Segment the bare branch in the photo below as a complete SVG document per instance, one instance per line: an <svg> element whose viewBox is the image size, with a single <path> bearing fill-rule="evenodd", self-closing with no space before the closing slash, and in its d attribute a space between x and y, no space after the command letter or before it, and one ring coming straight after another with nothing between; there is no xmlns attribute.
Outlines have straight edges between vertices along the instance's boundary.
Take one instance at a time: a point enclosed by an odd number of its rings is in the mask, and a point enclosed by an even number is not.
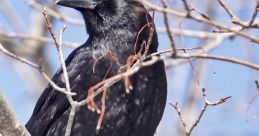
<svg viewBox="0 0 259 136"><path fill-rule="evenodd" d="M218 0L218 1L220 4L225 10L229 15L231 18L233 23L234 22L236 21L239 20L238 17L236 17L232 10L230 10L229 6L228 8L224 0Z"/></svg>
<svg viewBox="0 0 259 136"><path fill-rule="evenodd" d="M187 131L187 127L182 115L180 108L178 103L176 102L175 104L169 103L177 112L177 113L180 118L185 131L186 133Z"/></svg>
<svg viewBox="0 0 259 136"><path fill-rule="evenodd" d="M40 42L49 43L53 44L55 42L50 38L42 36L38 36L30 35L22 33L5 32L1 32L0 30L0 37L11 39L17 39L28 40L32 40ZM62 42L64 47L73 48L75 48L79 46L79 44L77 43L66 42Z"/></svg>
<svg viewBox="0 0 259 136"><path fill-rule="evenodd" d="M177 11L170 9L166 8L162 8L146 0L136 0L151 8L152 9L163 13L164 12L165 12L172 15L180 17L187 18L210 25L220 29L220 30L224 30L228 32L235 33L235 34L252 41L258 44L259 44L259 38L256 37L256 36L242 32L241 32L239 28L238 30L230 28L224 25L212 20L208 19L209 18L200 17L192 15L187 16L187 14L185 13L179 12L181 11Z"/></svg>
<svg viewBox="0 0 259 136"><path fill-rule="evenodd" d="M61 88L54 83L46 74L43 69L42 66L41 59L40 62L39 60L40 64L39 67L40 65L39 70L40 72L49 83L55 90L60 92L64 94L73 96L77 94L74 92L67 92L65 88Z"/></svg>
<svg viewBox="0 0 259 136"><path fill-rule="evenodd" d="M27 130L21 123L18 119L15 114L12 110L10 106L11 105L8 105L7 101L2 94L1 90L0 92L0 123L1 121L0 130L0 135L3 134L5 136L30 136L29 132Z"/></svg>
<svg viewBox="0 0 259 136"><path fill-rule="evenodd" d="M62 21L64 21L71 24L79 25L84 26L84 22L74 18L69 17L63 14L57 12L53 10L48 8L49 15L50 15ZM33 0L24 0L25 2L34 8L40 11L41 13L44 9L45 8L47 7L44 7L40 4Z"/></svg>
<svg viewBox="0 0 259 136"><path fill-rule="evenodd" d="M172 33L179 36L183 36L194 37L203 39L204 38L215 38L222 34L224 35L223 33L219 34L214 33L210 32L202 31L197 31L185 29L180 29L182 30L178 29L171 28L169 29L171 32ZM157 32L160 33L167 33L167 29L166 28L156 27Z"/></svg>
<svg viewBox="0 0 259 136"><path fill-rule="evenodd" d="M187 15L188 17L191 13L191 8L190 10L189 5L187 1L188 0L182 0L182 1L184 4L185 10L187 11Z"/></svg>
<svg viewBox="0 0 259 136"><path fill-rule="evenodd" d="M179 54L175 57L182 58L187 58L185 59L192 58L208 59L212 59L219 60L229 62L242 65L249 67L256 70L259 70L259 65L245 61L235 58L220 56L216 56L204 54L195 54L191 55L185 54L183 55Z"/></svg>
<svg viewBox="0 0 259 136"><path fill-rule="evenodd" d="M68 122L66 127L65 136L70 136L71 134L72 127L74 119L76 112L77 107L76 104L73 106L72 105L70 112Z"/></svg>
<svg viewBox="0 0 259 136"><path fill-rule="evenodd" d="M175 56L177 54L175 41L173 37L172 31L170 31L170 27L167 14L168 13L164 12L163 11L164 23L166 27L166 31L171 44L172 50L173 48L173 52L172 56ZM167 8L167 6L165 2L163 1L165 0L161 0L161 2L164 8Z"/></svg>
<svg viewBox="0 0 259 136"><path fill-rule="evenodd" d="M248 24L250 26L252 26L254 23L256 17L259 11L259 0L257 0L257 2L254 12L250 21ZM259 24L256 25L259 27Z"/></svg>
<svg viewBox="0 0 259 136"><path fill-rule="evenodd" d="M47 26L54 41L57 48L58 54L59 52L59 57L61 64L62 69L64 78L65 79L66 89L67 92L71 93L71 91L68 75L63 53L62 48L62 37L64 30L65 32L66 26L63 27L60 32L60 37L59 42L56 36L52 27L52 25L48 18L47 9L45 8L43 12L43 14L45 18L47 25ZM71 95L67 95L67 97L71 105L73 105L74 102Z"/></svg>
<svg viewBox="0 0 259 136"><path fill-rule="evenodd" d="M66 95L71 105L68 122L67 123L65 135L69 136L73 125L73 121L77 110L80 106L84 106L96 96L102 93L102 108L99 110L100 114L97 124L96 129L100 129L105 112L105 98L107 91L111 86L119 81L124 80L124 81L144 67L152 65L161 60L166 60L166 64L167 68L177 65L180 65L192 60L201 59L209 59L220 60L224 62L229 62L248 67L255 70L259 70L259 65L251 62L230 57L209 55L208 53L220 46L226 39L230 39L235 36L239 36L243 38L256 43L259 44L259 38L248 31L243 30L251 30L254 28L259 28L259 20L256 19L259 7L259 1L257 0L257 4L250 20L247 22L240 20L227 5L224 0L218 0L225 11L232 19L232 23L237 25L236 27L228 26L220 22L212 20L211 17L194 8L194 6L190 5L187 0L181 0L183 3L186 11L182 12L179 10L169 9L163 0L162 2L163 7L158 6L147 0L136 0L141 2L151 9L151 10L161 12L164 16L165 28L156 28L158 32L166 33L171 45L171 49L161 51L148 55L147 52L151 43L154 31L153 26L150 30L148 41L143 42L144 54L142 55L134 54L134 62L128 66L126 71L122 70L123 72L102 81L93 86L94 88L94 93L90 95L85 99L78 102L73 100L72 96L76 95L75 90L71 90L69 82L69 77L66 66L62 49L63 46L72 47L78 47L78 44L71 43L62 41L62 37L66 27L62 28L59 34L59 38L57 38L53 29L51 22L48 18L49 15L65 22L81 26L84 25L83 21L73 18L58 12L51 8L48 8L48 14L45 7L33 0L25 0L23 1L38 11L42 11L44 9L43 13L46 21L47 26L52 38L48 38L41 34L43 36L36 36L31 34L19 33L10 33L0 32L0 38L7 38L4 40L17 39L21 39L27 41L31 40L35 42L46 43L51 43L56 45L63 74L65 81L65 88L62 88L55 84L45 73L42 67L42 63L40 61L39 65L33 63L26 59L19 57L21 54L15 55L12 51L5 47L0 42L0 51L9 56L38 70L54 89ZM187 30L185 29L182 30L171 28L169 18L170 15L199 22L205 25L214 27L219 30L215 33L206 31ZM186 135L191 135L192 132L199 123L205 112L209 106L215 106L224 102L231 97L223 97L215 102L211 102L206 99L205 89L203 89L203 95L205 104L196 120L189 130L186 129L187 125L185 122L187 118L184 120L178 103L174 104L169 104L173 106L181 120L183 126L185 130ZM173 37L178 35L199 38L206 41L197 47L193 48L176 48L175 37ZM179 51L191 50L192 54L180 54ZM129 81L124 86L129 89ZM192 11L196 11L198 15L193 13ZM148 21L147 28L150 24ZM36 48L39 44L35 44ZM257 81L257 87L259 86Z"/></svg>
<svg viewBox="0 0 259 136"><path fill-rule="evenodd" d="M26 64L36 69L39 69L39 66L29 61L28 60L15 55L15 54L12 53L5 49L3 45L0 43L0 51L7 55L8 56L20 61L21 62Z"/></svg>
<svg viewBox="0 0 259 136"><path fill-rule="evenodd" d="M186 136L190 136L192 133L194 129L199 123L204 114L207 109L208 106L215 106L223 103L227 100L231 98L231 96L228 96L221 98L215 102L211 103L213 102L208 101L206 95L204 87L202 90L202 94L204 99L204 104L205 102L204 106L201 111L196 120L189 130L187 130L186 123L185 123L183 118L182 115L181 111L178 105L178 103L174 104L169 103L171 104L170 105L174 107L174 108L177 112L180 118L182 123L185 130L185 134Z"/></svg>
<svg viewBox="0 0 259 136"><path fill-rule="evenodd" d="M248 103L248 106L246 107L245 114L247 118L247 122L248 120L248 113L250 109L250 108L254 101L258 98L259 94L259 84L257 80L255 80L256 89L257 89L255 94L251 97Z"/></svg>

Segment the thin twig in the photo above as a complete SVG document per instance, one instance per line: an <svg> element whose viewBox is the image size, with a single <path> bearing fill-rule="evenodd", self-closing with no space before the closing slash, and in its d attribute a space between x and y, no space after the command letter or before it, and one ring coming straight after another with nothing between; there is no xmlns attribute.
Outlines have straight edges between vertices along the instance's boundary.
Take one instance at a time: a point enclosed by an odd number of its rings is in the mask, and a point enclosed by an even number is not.
<svg viewBox="0 0 259 136"><path fill-rule="evenodd" d="M72 106L70 112L67 125L66 127L65 136L70 136L71 134L73 123L77 108L77 106Z"/></svg>
<svg viewBox="0 0 259 136"><path fill-rule="evenodd" d="M233 22L237 20L238 20L238 19L230 8L228 7L227 6L226 2L223 0L218 0L218 1L220 4L225 10L229 15L231 18Z"/></svg>
<svg viewBox="0 0 259 136"><path fill-rule="evenodd" d="M0 51L2 52L6 55L10 57L20 61L21 62L26 64L36 69L39 69L39 66L31 62L24 58L18 56L12 53L5 49L3 45L0 43Z"/></svg>
<svg viewBox="0 0 259 136"><path fill-rule="evenodd" d="M200 22L202 22L209 25L214 26L218 28L220 28L220 30L224 30L228 32L235 33L235 34L252 41L258 44L259 44L259 38L254 35L245 33L240 31L240 29L235 29L229 28L229 27L207 18L196 16L193 15L187 16L187 14L182 12L166 8L163 8L156 5L151 2L150 2L146 0L136 0L138 1L149 7L154 10L161 12L166 12L166 13L180 17L187 18Z"/></svg>
<svg viewBox="0 0 259 136"><path fill-rule="evenodd" d="M187 1L188 0L182 0L182 1L184 4L185 10L187 11L187 15L188 17L191 13L191 8L190 10L189 5Z"/></svg>
<svg viewBox="0 0 259 136"><path fill-rule="evenodd" d="M37 65L31 62L24 58L18 56L12 53L5 49L1 43L0 44L0 51L7 55L7 56L12 57L12 58L28 65L32 67L33 68L37 69L44 77L50 84L54 89L58 91L67 95L71 95L72 96L77 94L73 92L66 92L64 88L61 88L59 87L53 82L51 80L44 71L41 65L42 65L40 61L40 65Z"/></svg>
<svg viewBox="0 0 259 136"><path fill-rule="evenodd" d="M70 86L69 79L67 71L67 67L66 66L62 49L62 42L63 34L66 28L65 24L61 30L60 29L59 37L59 41L57 38L52 27L52 25L48 18L48 16L46 8L45 8L43 12L43 14L45 18L47 26L49 30L57 48L62 69L63 74L65 81L66 90L68 93L72 93ZM76 110L79 106L78 102L74 101L71 95L66 95L69 102L71 106L70 114L69 115L68 122L66 127L65 136L70 136L72 130L73 122L75 116Z"/></svg>
<svg viewBox="0 0 259 136"><path fill-rule="evenodd" d="M257 70L259 70L259 65L245 61L235 58L222 56L216 56L204 54L196 54L190 55L186 54L180 55L182 54L179 54L175 57L182 58L186 58L184 59L193 58L207 59L211 59L224 61L233 63L243 65L250 68Z"/></svg>
<svg viewBox="0 0 259 136"><path fill-rule="evenodd" d="M250 108L254 101L258 98L259 94L259 84L257 80L255 80L256 89L256 93L251 97L248 103L248 107L247 105L245 112L245 115L247 119L246 119L248 123L248 113L250 109Z"/></svg>
<svg viewBox="0 0 259 136"><path fill-rule="evenodd" d="M149 36L148 39L145 49L143 56L144 58L148 53L149 49L152 42L153 37L155 30L153 26L153 24L150 28Z"/></svg>
<svg viewBox="0 0 259 136"><path fill-rule="evenodd" d="M254 12L250 21L248 24L250 26L252 26L259 11L259 0L257 0L257 2Z"/></svg>
<svg viewBox="0 0 259 136"><path fill-rule="evenodd" d="M50 38L42 36L29 35L24 33L20 33L8 32L4 32L0 31L0 38L13 39L31 40L36 41L48 43L52 43L53 45L54 41ZM63 42L63 46L66 47L71 48L75 48L79 47L79 43L65 42Z"/></svg>
<svg viewBox="0 0 259 136"><path fill-rule="evenodd" d="M180 118L184 128L185 134L186 136L190 136L192 133L195 127L198 125L202 118L205 112L209 106L215 106L223 103L227 100L231 98L231 96L228 96L221 98L215 102L212 102L208 101L207 97L206 96L205 88L202 89L202 94L204 99L204 103L205 103L202 109L193 125L192 124L189 130L187 130L187 128L186 123L185 123L180 109L178 105L178 103L174 104L170 103L171 107L172 105L176 111L177 111L178 115Z"/></svg>
<svg viewBox="0 0 259 136"><path fill-rule="evenodd" d="M174 103L176 104L170 103L169 103L177 112L177 113L181 120L183 126L185 130L185 133L187 131L187 127L181 112L178 102Z"/></svg>
<svg viewBox="0 0 259 136"><path fill-rule="evenodd" d="M219 34L218 32L217 34L215 33L203 31L190 30L186 29L179 29L171 28L168 30L172 31L170 32L176 34L174 35L183 36L194 37L203 39L204 38L215 38L221 35L221 34L225 35L222 33ZM156 31L159 33L167 33L167 29L166 28L156 27Z"/></svg>
<svg viewBox="0 0 259 136"><path fill-rule="evenodd" d="M40 63L39 68L40 73L41 73L44 77L55 90L60 92L64 94L73 96L77 94L74 92L67 92L65 88L61 88L57 85L48 77L44 71L44 69L43 69L41 60L38 62Z"/></svg>
<svg viewBox="0 0 259 136"><path fill-rule="evenodd" d="M84 26L85 25L83 21L76 19L60 13L53 10L49 8L48 9L49 15L50 15L62 21L64 21L71 24ZM37 10L41 12L45 9L43 8L47 8L45 7L44 7L36 1L34 0L24 0L24 2L25 2Z"/></svg>
<svg viewBox="0 0 259 136"><path fill-rule="evenodd" d="M62 37L64 30L65 32L66 26L63 27L60 31L60 37L59 42L52 27L52 25L48 18L47 10L48 9L44 8L43 14L45 18L47 26L50 32L51 36L52 37L57 48L58 54L59 54L59 58L61 63L62 70L65 81L66 89L67 92L71 93L71 91L68 75L66 66L63 53L62 48ZM71 105L73 105L74 102L71 95L66 95Z"/></svg>
<svg viewBox="0 0 259 136"><path fill-rule="evenodd" d="M167 34L171 44L171 46L173 50L173 52L172 57L173 57L177 54L175 41L173 35L171 30L170 32L170 25L169 24L167 12L163 12L164 22L166 29ZM165 2L163 1L165 0L161 0L161 2L164 8L167 8L167 6Z"/></svg>

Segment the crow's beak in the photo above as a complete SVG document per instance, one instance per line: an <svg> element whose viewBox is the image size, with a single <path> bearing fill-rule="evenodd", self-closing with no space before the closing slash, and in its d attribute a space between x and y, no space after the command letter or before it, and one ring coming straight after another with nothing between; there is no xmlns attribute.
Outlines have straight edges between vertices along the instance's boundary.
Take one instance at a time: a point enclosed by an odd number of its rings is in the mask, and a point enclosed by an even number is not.
<svg viewBox="0 0 259 136"><path fill-rule="evenodd" d="M90 9L94 9L99 3L100 2L96 2L92 0L57 0L56 3L56 4L68 7L75 8L79 8Z"/></svg>

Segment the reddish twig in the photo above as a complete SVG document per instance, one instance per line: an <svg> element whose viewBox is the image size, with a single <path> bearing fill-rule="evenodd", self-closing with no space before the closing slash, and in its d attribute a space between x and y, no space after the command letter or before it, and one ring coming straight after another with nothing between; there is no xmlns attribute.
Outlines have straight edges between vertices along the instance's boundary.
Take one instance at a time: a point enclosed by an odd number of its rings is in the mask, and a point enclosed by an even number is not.
<svg viewBox="0 0 259 136"><path fill-rule="evenodd" d="M149 22L143 26L137 33L135 42L134 43L134 53L137 54L137 46L139 38L140 35L142 31L144 31L145 28L151 26L149 25L153 23Z"/></svg>
<svg viewBox="0 0 259 136"><path fill-rule="evenodd" d="M106 52L101 56L96 59L93 65L93 69L92 67L93 73L96 73L95 69L96 65L98 62L98 61L102 60L106 55L107 57L107 55L111 57L111 59L117 63L119 63L119 60L116 54L110 50Z"/></svg>
<svg viewBox="0 0 259 136"><path fill-rule="evenodd" d="M105 89L104 89L101 100L102 106L100 115L98 120L96 129L99 130L101 126L101 124L104 118L106 106L105 107L106 101L106 97L108 92L108 88L107 88Z"/></svg>

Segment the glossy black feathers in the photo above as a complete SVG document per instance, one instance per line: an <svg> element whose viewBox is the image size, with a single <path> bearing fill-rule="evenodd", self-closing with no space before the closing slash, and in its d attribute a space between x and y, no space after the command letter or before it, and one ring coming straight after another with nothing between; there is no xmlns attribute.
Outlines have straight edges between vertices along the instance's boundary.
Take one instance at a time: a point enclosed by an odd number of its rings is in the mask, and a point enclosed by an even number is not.
<svg viewBox="0 0 259 136"><path fill-rule="evenodd" d="M73 7L81 12L85 20L87 30L89 37L85 43L71 53L66 60L67 69L71 86L71 90L78 94L72 98L78 101L85 99L87 96L87 90L92 86L103 80L104 77L109 78L119 73L121 67L125 65L127 58L135 53L134 48L136 42L136 50L139 50L142 42L148 40L150 32L148 26L143 30L137 38L137 34L148 22L152 20L141 4L132 0L103 0L93 8ZM106 100L106 109L105 116L99 131L96 130L97 121L99 117L98 113L88 110L87 106L83 106L76 112L71 135L76 136L153 136L162 117L166 101L167 85L163 62L161 61L153 65L144 68L129 78L134 88L128 95L125 90L124 81L121 81L115 84L109 89ZM49 85L44 91L37 103L31 118L25 126L33 136L63 136L65 132L67 122L70 109L69 103L65 95L56 91ZM66 86L62 77L62 70L57 71L52 80L61 87ZM157 51L158 44L156 32L153 37L148 54L152 53ZM109 51L113 52L119 61L116 61L107 55L96 62L95 61ZM101 106L100 95L95 98L99 107ZM107 73L111 65L111 70ZM136 39L139 41L135 42Z"/></svg>

